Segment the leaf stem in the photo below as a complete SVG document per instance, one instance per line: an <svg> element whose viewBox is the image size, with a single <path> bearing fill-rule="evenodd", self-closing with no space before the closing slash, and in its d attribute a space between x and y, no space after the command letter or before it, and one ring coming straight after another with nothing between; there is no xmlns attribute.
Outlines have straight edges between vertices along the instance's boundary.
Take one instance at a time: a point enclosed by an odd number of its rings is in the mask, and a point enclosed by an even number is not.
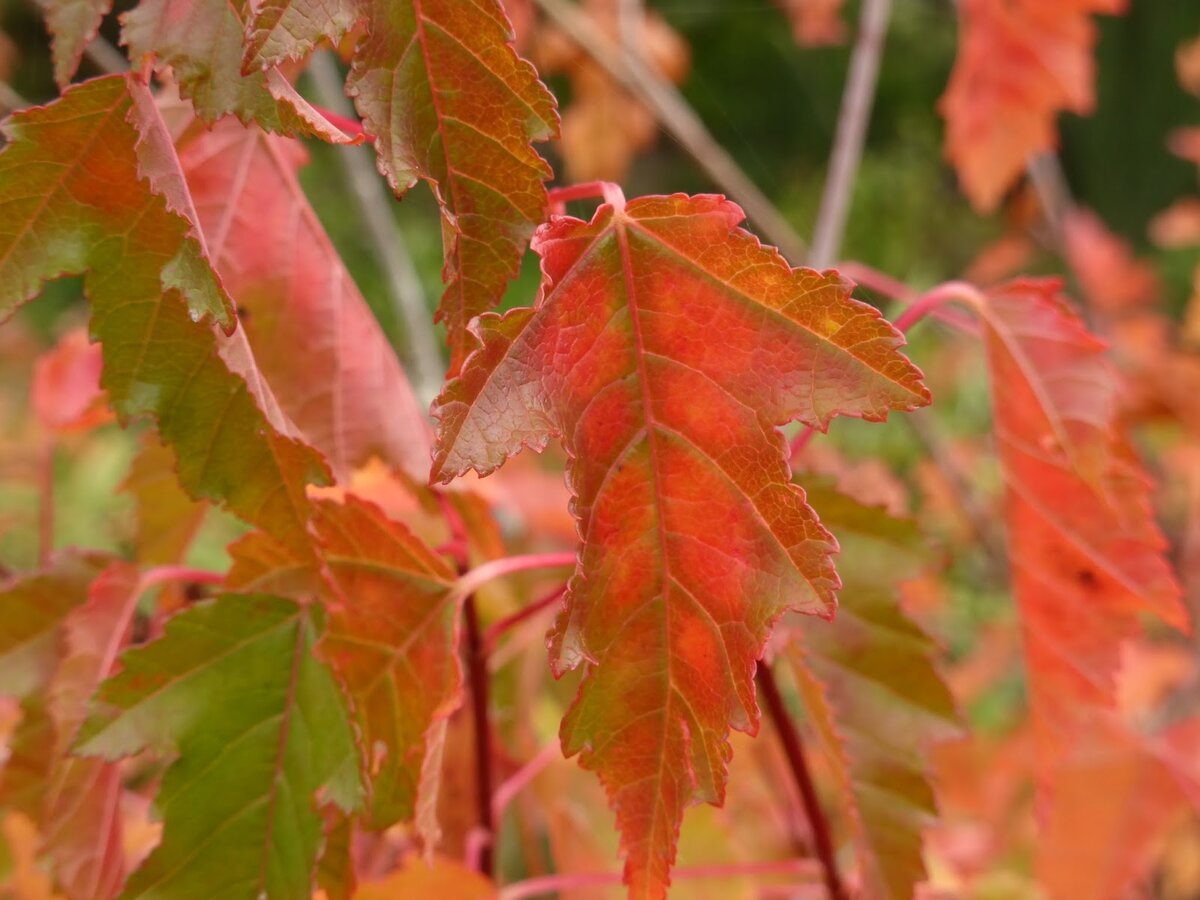
<svg viewBox="0 0 1200 900"><path fill-rule="evenodd" d="M978 311L987 302L981 292L971 284L963 281L949 281L937 286L915 300L892 323L900 332L905 332L926 316L950 302L961 301Z"/></svg>
<svg viewBox="0 0 1200 900"><path fill-rule="evenodd" d="M812 833L816 852L830 900L846 900L847 895L838 872L828 822L820 805L805 758L801 739L793 721L786 708L771 669L765 659L759 659L756 676L759 692L782 743L795 783L799 790Z"/></svg>
<svg viewBox="0 0 1200 900"><path fill-rule="evenodd" d="M700 118L675 87L644 62L605 36L604 29L576 5L562 0L535 0L538 7L577 44L613 79L630 91L652 111L666 130L700 166L718 188L742 206L748 217L769 241L777 246L786 258L796 263L804 257L805 245L789 222L745 173L731 155L709 132Z"/></svg>
<svg viewBox="0 0 1200 900"><path fill-rule="evenodd" d="M467 571L459 578L452 589L452 599L468 597L489 581L514 573L533 569L567 567L573 567L576 563L576 554L572 552L553 553L512 556L490 561Z"/></svg>
<svg viewBox="0 0 1200 900"><path fill-rule="evenodd" d="M505 632L535 616L559 600L566 591L566 585L562 585L542 598L495 622L484 633L484 646L490 652L495 646L499 639Z"/></svg>
<svg viewBox="0 0 1200 900"><path fill-rule="evenodd" d="M818 870L811 860L793 860L684 867L672 871L672 880L734 878L758 875L762 876L791 875L808 882L818 877ZM617 885L622 883L623 875L619 872L557 874L527 879L506 886L499 891L499 900L525 900L550 894L558 894L583 887Z"/></svg>
<svg viewBox="0 0 1200 900"><path fill-rule="evenodd" d="M491 878L493 874L495 832L493 813L492 752L489 713L489 687L486 654L483 647L474 593L466 595L463 606L466 658L470 687L476 766L476 801L479 827L486 837L479 849L478 860L479 871Z"/></svg>
<svg viewBox="0 0 1200 900"><path fill-rule="evenodd" d="M826 268L835 262L842 242L854 182L862 155L866 132L878 79L881 57L891 9L891 0L864 0L860 17L858 35L852 54L849 73L843 95L829 169L815 226L809 264L818 269Z"/></svg>
<svg viewBox="0 0 1200 900"><path fill-rule="evenodd" d="M38 515L38 552L39 564L44 567L48 564L54 548L54 506L55 500L54 465L57 442L53 434L48 434L42 447L38 467L39 496Z"/></svg>
<svg viewBox="0 0 1200 900"><path fill-rule="evenodd" d="M496 790L492 798L492 814L495 819L499 819L505 809L515 796L549 765L556 760L564 758L558 741L551 741L514 774L503 782Z"/></svg>

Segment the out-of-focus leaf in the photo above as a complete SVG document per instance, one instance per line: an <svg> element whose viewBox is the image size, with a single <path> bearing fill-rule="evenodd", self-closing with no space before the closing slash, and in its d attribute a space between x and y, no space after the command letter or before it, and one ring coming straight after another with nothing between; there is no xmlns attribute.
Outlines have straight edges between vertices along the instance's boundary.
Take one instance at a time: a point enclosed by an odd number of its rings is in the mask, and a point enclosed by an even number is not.
<svg viewBox="0 0 1200 900"><path fill-rule="evenodd" d="M215 500L294 547L307 547L305 483L328 481L327 467L317 453L294 437L295 430L262 384L240 334L219 336L205 317L231 315L232 304L208 265L179 164L149 91L132 77L108 76L73 87L52 105L15 114L5 128L11 142L0 153L0 316L33 296L48 277L86 273L85 288L92 305L91 334L102 344L104 360L102 383L121 418L152 413L163 437L176 451L180 481L192 496Z"/></svg>
<svg viewBox="0 0 1200 900"><path fill-rule="evenodd" d="M753 733L759 721L751 676L773 622L787 609L831 615L838 582L830 557L837 545L790 480L779 425L795 419L822 428L839 413L875 420L929 402L919 371L897 351L903 339L873 308L853 300L837 274L791 269L780 256L737 227L744 214L720 196L675 196L604 202L589 223L563 216L542 227L533 243L543 258L544 285L537 306L479 318L476 330L484 342L434 404L440 427L432 477L446 482L470 467L485 475L525 445L541 449L552 435L562 435L583 547L550 647L556 672L587 664L580 692L562 724L563 747L605 782L622 834L632 894L658 898L666 889L683 810L698 799L718 803L723 798L730 726Z"/></svg>
<svg viewBox="0 0 1200 900"><path fill-rule="evenodd" d="M992 387L996 438L1004 482L1012 583L1021 621L1039 778L1045 803L1054 773L1079 731L1098 711L1114 707L1114 682L1122 641L1141 632L1141 617L1150 613L1183 630L1190 627L1149 501L1149 481L1118 421L1121 380L1106 356L1104 344L1088 332L1061 295L1056 281L1017 281L990 291L981 307Z"/></svg>
<svg viewBox="0 0 1200 900"><path fill-rule="evenodd" d="M845 39L846 29L841 14L844 0L776 0L777 4L785 11L791 23L794 36L798 44L808 47L833 45L842 43Z"/></svg>
<svg viewBox="0 0 1200 900"><path fill-rule="evenodd" d="M911 523L892 518L880 509L861 505L820 480L804 479L801 483L825 525L839 537L839 570L844 581L835 622L798 625L788 649L809 716L838 782L850 815L865 894L874 897L912 897L915 885L926 878L922 852L922 830L934 821L936 810L926 753L932 742L954 732L957 718L951 694L932 663L936 650L931 640L900 610L895 589L897 582L916 576L924 566L926 555L919 532Z"/></svg>
<svg viewBox="0 0 1200 900"><path fill-rule="evenodd" d="M281 406L309 442L324 454L341 481L374 455L423 479L429 460L429 426L394 352L307 201L294 173L307 159L301 144L226 120L209 131L192 132L180 145L180 160L213 263L230 293L238 299L240 322L247 334L256 364Z"/></svg>
<svg viewBox="0 0 1200 900"><path fill-rule="evenodd" d="M65 431L86 430L111 419L100 384L102 358L99 346L89 343L85 330L77 329L69 332L62 337L56 347L39 357L34 366L34 378L31 392L34 411L41 423L48 428Z"/></svg>
<svg viewBox="0 0 1200 900"><path fill-rule="evenodd" d="M0 583L0 695L23 697L46 685L57 667L61 651L61 626L68 614L87 599L88 586L105 564L101 557L62 554L43 571L13 578Z"/></svg>
<svg viewBox="0 0 1200 900"><path fill-rule="evenodd" d="M128 635L140 591L140 576L135 566L115 561L98 576L90 587L88 601L72 611L65 621L65 657L50 687L50 713L54 722L56 749L44 817L43 842L51 860L56 881L69 898L87 900L115 897L125 876L121 805L123 789L120 765L98 759L82 759L67 754L67 748L86 714L88 701L102 679L109 675Z"/></svg>
<svg viewBox="0 0 1200 900"><path fill-rule="evenodd" d="M361 884L355 895L355 900L392 900L403 897L438 897L444 900L492 900L496 895L496 888L489 879L453 859L437 856L431 866L413 856L407 859L403 867L379 881Z"/></svg>
<svg viewBox="0 0 1200 900"><path fill-rule="evenodd" d="M1031 155L1057 148L1056 118L1063 110L1086 116L1094 106L1094 63L1091 52L1097 36L1092 14L1125 12L1126 0L961 0L958 6L961 21L959 50L949 84L939 106L946 123L945 155L957 170L962 189L980 212L994 209L1007 189L1018 179Z"/></svg>
<svg viewBox="0 0 1200 900"><path fill-rule="evenodd" d="M182 562L208 508L207 502L193 500L180 488L175 470L175 460L171 451L150 436L133 460L121 489L131 494L135 499L136 519L135 553L138 561L148 565L176 564Z"/></svg>
<svg viewBox="0 0 1200 900"><path fill-rule="evenodd" d="M400 524L389 520L374 506L349 495L343 504L325 500L314 504L314 528L320 548L321 566L331 579L332 593L322 586L320 571L303 558L291 555L258 532L234 545L230 583L237 587L300 595L325 591L330 609L327 631L318 651L332 666L352 703L359 733L373 826L383 827L414 815L418 784L431 728L460 704L461 683L456 606L449 601L454 570Z"/></svg>
<svg viewBox="0 0 1200 900"><path fill-rule="evenodd" d="M147 749L178 756L164 777L157 800L165 821L162 842L129 879L124 893L128 897L309 898L322 835L318 798L349 810L357 804L359 791L349 719L333 679L311 651L321 631L320 609L265 595L228 595L195 606L169 620L163 638L121 656L122 671L101 686L92 713L80 729L77 750L114 759Z"/></svg>
<svg viewBox="0 0 1200 900"><path fill-rule="evenodd" d="M77 70L85 49L98 33L102 18L112 10L112 0L37 0L38 5L44 12L47 27L52 36L52 52L55 80L60 88L65 88Z"/></svg>

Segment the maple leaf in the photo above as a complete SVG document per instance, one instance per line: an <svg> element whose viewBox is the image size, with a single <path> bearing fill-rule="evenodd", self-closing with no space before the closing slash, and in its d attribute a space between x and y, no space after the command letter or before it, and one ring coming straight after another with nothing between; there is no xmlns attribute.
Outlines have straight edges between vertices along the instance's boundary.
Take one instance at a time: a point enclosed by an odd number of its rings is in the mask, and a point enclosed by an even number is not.
<svg viewBox="0 0 1200 900"><path fill-rule="evenodd" d="M39 357L35 363L31 399L35 414L46 428L63 431L87 430L111 420L100 385L102 361L99 347L90 344L84 329L74 329L63 336L55 348Z"/></svg>
<svg viewBox="0 0 1200 900"><path fill-rule="evenodd" d="M145 60L152 60L160 73L168 67L183 96L191 100L199 116L209 123L231 113L244 122L253 121L272 132L309 135L331 143L354 143L361 139L337 130L320 112L310 105L276 67L242 73L241 64L248 3L238 0L141 0L136 7L121 15L123 44L127 45L136 68Z"/></svg>
<svg viewBox="0 0 1200 900"><path fill-rule="evenodd" d="M544 284L536 307L482 316L473 327L483 343L434 404L440 423L432 477L447 482L470 467L485 475L525 445L540 449L556 433L569 453L568 480L583 542L578 567L551 638L556 673L587 662L580 693L562 723L562 746L605 782L623 836L627 880L635 897L663 895L684 809L696 799L719 803L723 796L730 726L753 733L759 723L751 677L772 622L787 609L831 615L838 581L830 558L837 545L790 481L779 424L795 420L823 429L835 414L881 420L893 409L912 409L930 400L918 371L897 350L904 340L873 308L849 298L850 287L835 273L790 268L779 255L736 226L745 216L735 204L716 196L645 197L627 204L612 189L590 222L558 216L536 233L533 245L542 258Z"/></svg>
<svg viewBox="0 0 1200 900"><path fill-rule="evenodd" d="M925 756L928 745L955 732L957 717L952 696L933 665L935 645L900 609L894 589L897 582L920 574L926 556L920 534L912 523L887 516L879 509L859 504L822 481L801 480L810 503L820 510L823 524L837 534L840 543L839 568L843 581L837 618L829 627L795 628L785 652L792 661L806 709L836 776L850 814L866 896L908 897L925 875L922 853L922 830L934 820L936 809Z"/></svg>
<svg viewBox="0 0 1200 900"><path fill-rule="evenodd" d="M87 701L102 679L110 674L131 626L141 590L138 570L130 564L114 561L91 584L87 602L71 611L65 622L64 658L49 689L49 711L55 727L55 750L44 818L44 846L51 859L56 880L70 898L114 897L125 875L120 806L123 789L122 773L118 764L96 759L82 759L67 755L66 750L86 714Z"/></svg>
<svg viewBox="0 0 1200 900"><path fill-rule="evenodd" d="M196 605L169 620L162 638L121 656L122 671L102 684L76 743L77 751L111 760L146 750L178 755L164 777L156 800L164 819L162 842L127 881L124 897L179 896L202 886L204 896L308 898L321 839L321 824L315 794L347 810L356 806L359 790L350 725L336 684L311 651L322 629L321 609L270 596L228 594Z"/></svg>
<svg viewBox="0 0 1200 900"><path fill-rule="evenodd" d="M61 89L69 84L78 67L85 49L96 36L103 18L112 10L112 0L36 0L45 15L47 27L53 37L51 46L55 80Z"/></svg>
<svg viewBox="0 0 1200 900"><path fill-rule="evenodd" d="M239 315L258 368L281 406L310 444L322 452L340 481L373 456L423 478L429 460L429 427L392 347L327 236L296 179L296 169L308 159L300 144L227 119L207 131L187 130L179 145L180 161L212 261L226 288L239 300Z"/></svg>
<svg viewBox="0 0 1200 900"><path fill-rule="evenodd" d="M62 623L71 610L86 600L88 586L104 565L103 557L96 555L62 554L43 570L0 582L0 696L25 697L47 684L57 666Z"/></svg>
<svg viewBox="0 0 1200 900"><path fill-rule="evenodd" d="M556 136L559 124L554 98L538 79L535 68L516 54L510 25L498 0L476 0L468 5L452 0L360 0L370 28L356 50L347 87L375 145L380 169L398 195L423 178L433 187L442 211L446 287L437 316L447 327L451 373L457 371L469 348L466 325L474 316L497 305L508 281L515 276L526 244L536 225L545 218L546 196L543 182L552 172L530 144Z"/></svg>
<svg viewBox="0 0 1200 900"><path fill-rule="evenodd" d="M1188 622L1149 501L1149 480L1118 424L1120 379L1105 354L1105 345L1088 332L1060 295L1058 281L1017 281L992 290L980 305L992 388L996 440L1004 483L1013 590L1020 613L1039 777L1044 791L1075 734L1097 710L1112 708L1121 642L1140 632L1140 616L1149 612L1186 631Z"/></svg>
<svg viewBox="0 0 1200 900"><path fill-rule="evenodd" d="M947 89L938 106L946 122L945 155L957 170L963 190L978 211L991 211L1018 177L1032 154L1053 150L1057 145L1056 116L1063 110L1086 116L1094 106L1094 66L1092 51L1097 32L1090 16L1095 13L1120 14L1127 5L1123 0L964 0L958 5L961 18L959 50Z"/></svg>
<svg viewBox="0 0 1200 900"><path fill-rule="evenodd" d="M324 499L315 503L313 525L320 551L320 568L284 549L261 533L252 534L233 546L234 565L228 580L232 586L302 595L323 592L329 607L328 627L318 652L328 660L351 701L362 740L364 776L370 795L372 825L381 828L413 817L430 729L459 705L461 692L457 608L449 593L456 573L401 524L387 519L378 508L349 494L343 504ZM322 586L322 570L330 580L332 591Z"/></svg>
<svg viewBox="0 0 1200 900"><path fill-rule="evenodd" d="M111 75L72 87L51 105L15 114L5 127L11 142L0 153L0 317L36 294L45 279L65 274L86 274L85 291L92 305L91 335L102 344L104 363L102 384L121 419L152 413L162 437L175 448L180 481L192 496L223 502L230 510L294 546L307 547L305 483L328 481L328 470L319 455L301 441L258 376L240 331L228 337L216 334L207 317L233 327L232 304L208 264L177 159L147 88L132 78Z"/></svg>

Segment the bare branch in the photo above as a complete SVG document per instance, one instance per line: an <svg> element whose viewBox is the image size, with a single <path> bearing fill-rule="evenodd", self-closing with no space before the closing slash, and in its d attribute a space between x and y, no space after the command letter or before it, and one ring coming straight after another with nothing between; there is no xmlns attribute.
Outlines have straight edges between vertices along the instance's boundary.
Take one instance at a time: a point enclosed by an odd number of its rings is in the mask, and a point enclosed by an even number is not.
<svg viewBox="0 0 1200 900"><path fill-rule="evenodd" d="M729 153L714 139L696 113L673 86L642 62L609 40L590 16L566 0L536 0L537 4L553 22L592 57L610 76L633 93L653 111L666 131L672 135L710 177L717 187L742 206L750 220L793 262L801 261L806 245L784 217L749 178Z"/></svg>
<svg viewBox="0 0 1200 900"><path fill-rule="evenodd" d="M850 199L856 174L861 160L866 131L874 98L882 53L891 7L891 0L864 0L856 43L852 54L849 73L844 91L830 164L815 228L809 264L818 269L830 267L837 259L844 234Z"/></svg>

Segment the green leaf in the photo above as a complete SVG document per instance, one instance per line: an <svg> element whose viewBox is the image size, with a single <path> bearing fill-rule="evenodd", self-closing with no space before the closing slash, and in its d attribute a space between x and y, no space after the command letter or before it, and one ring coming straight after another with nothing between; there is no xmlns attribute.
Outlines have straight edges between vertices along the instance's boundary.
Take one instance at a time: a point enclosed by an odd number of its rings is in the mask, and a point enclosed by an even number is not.
<svg viewBox="0 0 1200 900"><path fill-rule="evenodd" d="M102 383L121 419L149 413L157 419L160 434L176 451L180 481L192 497L214 500L293 547L308 547L306 482L328 482L329 473L321 456L294 436L294 428L262 384L241 333L220 336L203 317L233 307L210 268L195 226L191 201L168 136L146 87L131 77L111 76L76 85L51 105L15 114L5 126L11 142L0 154L0 316L32 297L46 279L65 274L86 274L85 289L92 305L91 336L102 343L104 364Z"/></svg>
<svg viewBox="0 0 1200 900"><path fill-rule="evenodd" d="M838 782L847 807L867 897L912 897L915 884L923 880L922 831L937 814L925 756L929 744L956 731L957 716L952 696L933 665L937 647L901 610L894 592L895 583L919 574L927 557L920 534L912 523L890 517L881 509L864 506L833 489L826 481L802 480L808 501L821 510L822 522L838 537L841 548L839 568L843 581L837 618L831 623L798 623L788 650L808 714Z"/></svg>
<svg viewBox="0 0 1200 900"><path fill-rule="evenodd" d="M353 742L346 711L330 674L311 652L322 628L320 610L270 595L228 595L197 605L169 621L162 639L122 656L123 671L100 686L93 712L80 730L78 750L112 759L146 750L179 754L165 776L157 800L165 821L162 843L130 878L123 896L177 898L308 898L322 836L317 794L348 811L356 805L359 791Z"/></svg>
<svg viewBox="0 0 1200 900"><path fill-rule="evenodd" d="M234 545L230 584L238 587L304 596L324 592L330 608L329 625L319 650L332 667L354 707L357 730L362 739L364 776L368 783L372 826L379 827L414 818L422 770L437 723L455 710L461 701L461 671L458 653L458 605L450 601L454 571L404 526L387 518L378 508L351 495L341 504L322 499L314 504L314 527L320 546L321 566L290 556L261 534L253 534Z"/></svg>

